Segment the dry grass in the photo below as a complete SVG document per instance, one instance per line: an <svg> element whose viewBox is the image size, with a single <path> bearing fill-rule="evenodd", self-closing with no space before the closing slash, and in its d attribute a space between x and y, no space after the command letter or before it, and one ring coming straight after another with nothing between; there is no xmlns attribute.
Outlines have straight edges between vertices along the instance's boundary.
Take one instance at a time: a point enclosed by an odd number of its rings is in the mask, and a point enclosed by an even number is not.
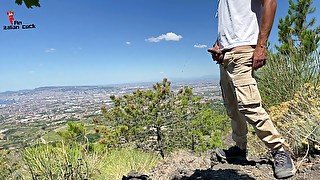
<svg viewBox="0 0 320 180"><path fill-rule="evenodd" d="M286 140L286 148L296 157L300 157L309 154L319 152L320 132L320 114L320 60L319 52L315 52L310 54L305 54L298 51L293 51L285 55L283 54L270 54L267 65L258 72L259 87L263 102L277 128ZM261 144L253 141L251 147L258 152L261 148Z"/></svg>
<svg viewBox="0 0 320 180"><path fill-rule="evenodd" d="M293 99L289 101L281 103L281 104L270 108L270 115L273 119L280 132L286 137L287 141L286 140L287 145L294 155L299 156L308 153L313 153L319 151L320 139L320 86L314 86L310 84L305 84L303 88L295 94Z"/></svg>
<svg viewBox="0 0 320 180"><path fill-rule="evenodd" d="M68 145L62 143L58 145L52 145L48 144L40 145L26 149L24 153L24 162L32 179L86 179L100 174L100 170L102 167L104 158L104 154L97 153L93 152L88 152L80 146L76 144Z"/></svg>
<svg viewBox="0 0 320 180"><path fill-rule="evenodd" d="M285 144L285 148L290 151L292 155L297 158L320 152L320 86L314 86L309 84L305 84L303 88L295 94L293 99L289 101L281 103L280 105L273 106L269 109L269 113L276 127L286 140ZM262 142L258 138L255 134L253 129L251 128L248 138L249 140L249 150L251 155L260 155L265 154L269 151Z"/></svg>
<svg viewBox="0 0 320 180"><path fill-rule="evenodd" d="M110 151L105 161L104 162L104 166L102 170L102 176L98 177L97 178L97 179L120 180L122 179L123 175L127 175L130 172L134 171L142 173L148 173L152 168L156 166L159 160L159 156L154 154L143 152L139 150L131 149L121 149L117 150Z"/></svg>

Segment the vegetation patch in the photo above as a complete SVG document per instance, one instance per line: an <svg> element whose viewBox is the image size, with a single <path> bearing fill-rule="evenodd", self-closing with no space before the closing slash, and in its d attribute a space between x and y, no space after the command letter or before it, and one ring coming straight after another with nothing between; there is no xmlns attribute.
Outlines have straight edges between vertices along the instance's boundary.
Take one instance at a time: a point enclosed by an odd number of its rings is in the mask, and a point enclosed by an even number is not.
<svg viewBox="0 0 320 180"><path fill-rule="evenodd" d="M126 175L130 172L134 172L147 173L153 168L157 165L160 158L159 155L156 155L151 153L143 152L144 151L128 148L124 149L112 150L108 153L106 160L105 158L103 169L101 173L105 175L97 179L120 179L125 175Z"/></svg>
<svg viewBox="0 0 320 180"><path fill-rule="evenodd" d="M289 101L281 103L280 105L276 106L270 108L270 114L273 118L277 126L282 134L286 137L288 146L293 153L297 156L300 156L306 154L312 154L320 152L320 98L320 86L314 86L310 84L305 84L303 88L295 94L293 99Z"/></svg>
<svg viewBox="0 0 320 180"><path fill-rule="evenodd" d="M145 90L147 91L138 90L130 94L117 97L111 96L114 106L108 109L101 108L106 120L100 121L96 121L100 128L96 131L102 135L100 142L111 148L125 147L129 145L145 150L157 152L163 157L169 152L179 148L197 151L203 151L222 145L222 139L229 127L229 119L226 114L220 111L222 104L217 103L213 105L202 101L200 97L194 95L190 87L185 87L176 92L171 91L170 82L165 78L162 83L158 83L153 86L153 90Z"/></svg>

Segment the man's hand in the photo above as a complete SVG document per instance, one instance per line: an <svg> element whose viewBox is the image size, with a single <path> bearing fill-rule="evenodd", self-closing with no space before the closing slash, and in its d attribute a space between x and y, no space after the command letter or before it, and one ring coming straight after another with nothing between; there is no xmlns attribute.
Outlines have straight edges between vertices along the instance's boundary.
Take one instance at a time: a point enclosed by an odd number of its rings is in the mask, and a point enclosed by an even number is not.
<svg viewBox="0 0 320 180"><path fill-rule="evenodd" d="M210 48L207 50L210 54L211 52L212 58L214 61L217 61L217 64L221 64L223 61L223 56L222 52L219 47L217 43L215 43L213 47L214 48Z"/></svg>
<svg viewBox="0 0 320 180"><path fill-rule="evenodd" d="M257 46L253 54L252 60L253 58L253 64L252 66L253 70L256 70L260 68L266 64L267 52L267 51L266 47L262 46L261 48L261 46Z"/></svg>
<svg viewBox="0 0 320 180"><path fill-rule="evenodd" d="M268 39L273 23L275 15L277 4L277 0L261 0L262 7L263 7L260 27L258 39L256 48L253 55L253 64L252 66L254 70L256 70L266 64L267 51L266 47Z"/></svg>

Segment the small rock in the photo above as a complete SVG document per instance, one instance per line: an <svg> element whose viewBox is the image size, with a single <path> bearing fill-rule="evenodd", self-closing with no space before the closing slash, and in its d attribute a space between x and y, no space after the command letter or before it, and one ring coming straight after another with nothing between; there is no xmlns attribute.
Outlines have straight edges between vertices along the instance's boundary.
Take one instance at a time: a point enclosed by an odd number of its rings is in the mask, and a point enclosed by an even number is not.
<svg viewBox="0 0 320 180"><path fill-rule="evenodd" d="M313 171L310 169L305 169L305 173L311 173Z"/></svg>
<svg viewBox="0 0 320 180"><path fill-rule="evenodd" d="M312 166L311 169L314 170L320 170L320 164L316 164Z"/></svg>
<svg viewBox="0 0 320 180"><path fill-rule="evenodd" d="M299 169L298 172L301 173L310 173L311 171L311 169L305 168L301 168L303 169Z"/></svg>
<svg viewBox="0 0 320 180"><path fill-rule="evenodd" d="M256 164L256 167L259 169L267 169L268 167L268 165L266 164Z"/></svg>
<svg viewBox="0 0 320 180"><path fill-rule="evenodd" d="M123 176L122 180L151 180L149 177L149 176L136 172L131 172L127 175L129 176Z"/></svg>

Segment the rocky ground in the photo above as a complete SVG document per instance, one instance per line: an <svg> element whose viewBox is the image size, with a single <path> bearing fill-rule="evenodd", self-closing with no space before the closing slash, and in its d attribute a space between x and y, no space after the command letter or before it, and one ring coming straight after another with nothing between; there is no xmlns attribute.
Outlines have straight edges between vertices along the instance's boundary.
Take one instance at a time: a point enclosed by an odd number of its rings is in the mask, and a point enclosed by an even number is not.
<svg viewBox="0 0 320 180"><path fill-rule="evenodd" d="M132 174L122 179L134 179L170 180L191 180L195 179L206 180L217 179L221 180L242 179L246 179L269 180L276 179L273 174L272 165L272 161L267 158L260 157L260 158L249 157L248 163L238 165L240 164L221 163L217 161L215 157L209 152L205 154L198 155L185 151L179 151L161 161L157 167L153 169L148 175ZM316 180L320 179L320 157L316 157L314 158L306 158L301 164L301 160L296 162L296 166L299 168L295 176L288 179L295 180L305 179Z"/></svg>

